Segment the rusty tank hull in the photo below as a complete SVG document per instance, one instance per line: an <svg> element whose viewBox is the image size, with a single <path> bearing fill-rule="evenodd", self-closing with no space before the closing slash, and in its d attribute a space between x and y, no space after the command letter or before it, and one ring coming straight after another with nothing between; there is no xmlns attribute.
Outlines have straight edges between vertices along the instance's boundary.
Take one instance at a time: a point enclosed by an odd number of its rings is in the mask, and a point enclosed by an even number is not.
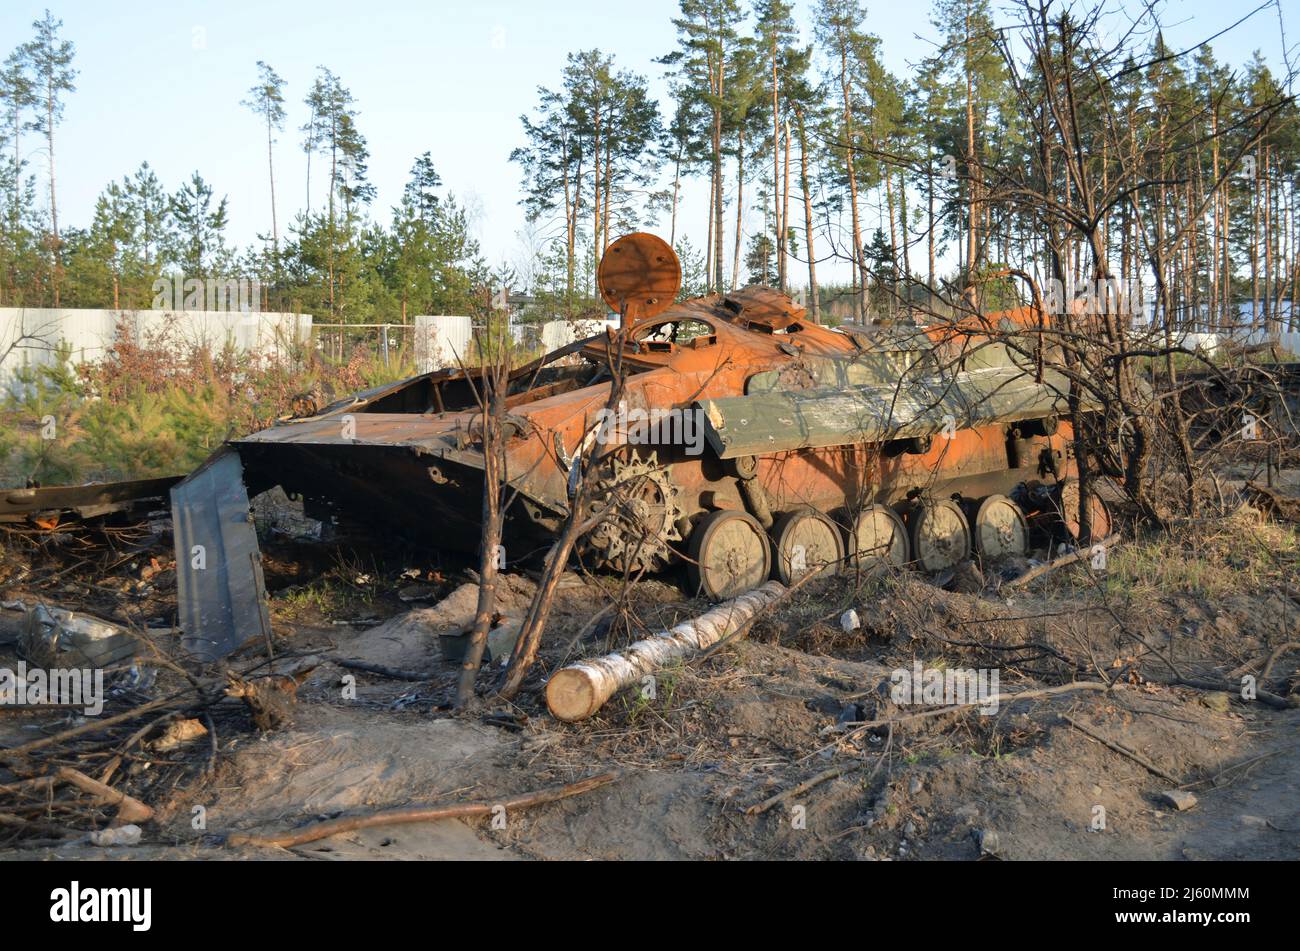
<svg viewBox="0 0 1300 951"><path fill-rule="evenodd" d="M504 425L508 482L518 495L506 514L503 540L511 562L544 550L571 512L575 488L588 466L600 466L581 502L595 523L577 551L587 564L634 572L684 565L691 590L721 600L775 577L790 581L809 571L915 566L937 572L971 556L996 558L1026 553L1033 524L1046 519L1067 536L1078 529L1067 380L1042 369L1037 317L1027 311L995 316L978 326L818 326L790 297L763 286L673 303L677 262L665 243L645 234L616 241L605 258L624 264L616 273L602 264L602 288L624 326L569 345L511 373ZM474 553L479 546L482 481L481 415L465 370L442 370L348 397L307 418L291 420L233 442L250 494L280 484L322 519L357 520L434 545ZM1108 534L1109 520L1099 500L1088 499L1095 537ZM987 328L1024 332L1025 346L1010 345ZM622 398L610 405L613 368L623 374Z"/></svg>
<svg viewBox="0 0 1300 951"><path fill-rule="evenodd" d="M976 328L899 326L831 328L815 325L792 299L766 287L674 303L629 320L625 336L607 332L562 349L512 373L506 420L509 482L520 494L506 521L506 548L522 554L544 544L569 513L576 461L602 449L612 458L595 498L616 497L633 482L638 505L623 505L582 547L596 560L620 568L659 568L710 549L695 538L702 523L715 535L727 512L746 517L722 531L721 553L737 561L724 540L757 526L768 536L770 571L788 577L775 529L798 512L816 513L831 520L843 537L838 561L875 562L859 550L868 541L881 543L889 512L860 524L863 509L884 506L900 518L909 551L885 558L934 569L982 549L1014 554L1025 530L1015 515L1030 518L1072 474L1066 380ZM351 397L308 419L295 420L235 442L252 489L278 484L305 498L318 515L364 513L393 529L467 551L477 550L482 486L477 407L462 370L433 373ZM980 536L979 505L995 495L1007 497L988 531L1016 536L1000 546ZM625 376L622 399L609 410L610 366L618 361ZM802 530L781 526L793 538L813 541L830 531L809 522ZM711 581L706 568L698 580L707 592L721 597L736 587ZM1033 326L1025 312L994 317L995 324ZM745 543L757 564L761 541ZM947 554L932 549L936 530Z"/></svg>

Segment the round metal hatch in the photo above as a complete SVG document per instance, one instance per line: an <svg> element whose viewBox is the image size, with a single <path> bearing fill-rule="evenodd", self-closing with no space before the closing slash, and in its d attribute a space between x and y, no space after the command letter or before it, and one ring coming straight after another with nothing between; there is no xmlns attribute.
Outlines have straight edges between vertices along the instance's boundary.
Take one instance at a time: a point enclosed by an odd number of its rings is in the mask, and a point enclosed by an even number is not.
<svg viewBox="0 0 1300 951"><path fill-rule="evenodd" d="M613 311L621 313L625 301L629 318L640 319L657 315L673 303L681 283L681 268L677 257L667 242L653 234L639 232L620 237L608 247L600 262L597 278L602 298Z"/></svg>

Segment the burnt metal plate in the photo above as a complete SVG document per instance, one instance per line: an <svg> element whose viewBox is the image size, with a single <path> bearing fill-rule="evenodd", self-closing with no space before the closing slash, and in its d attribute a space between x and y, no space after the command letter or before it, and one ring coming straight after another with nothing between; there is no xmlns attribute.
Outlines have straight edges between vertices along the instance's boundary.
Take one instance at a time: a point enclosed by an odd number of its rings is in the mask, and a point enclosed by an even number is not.
<svg viewBox="0 0 1300 951"><path fill-rule="evenodd" d="M77 486L52 486L36 488L12 488L0 489L0 521L7 521L45 511L74 511L86 517L124 509L135 503L151 499L162 500L169 489L180 480L179 476L152 479L90 484Z"/></svg>
<svg viewBox="0 0 1300 951"><path fill-rule="evenodd" d="M227 449L218 452L171 491L177 571L178 616L183 648L200 661L214 661L229 654L249 640L269 635L270 623L260 556L239 454Z"/></svg>
<svg viewBox="0 0 1300 951"><path fill-rule="evenodd" d="M662 312L673 303L681 282L681 266L671 247L659 237L648 233L639 232L620 237L607 249L600 262L598 273L598 285L604 300L613 311L620 312L625 305L629 314L638 319L652 317Z"/></svg>

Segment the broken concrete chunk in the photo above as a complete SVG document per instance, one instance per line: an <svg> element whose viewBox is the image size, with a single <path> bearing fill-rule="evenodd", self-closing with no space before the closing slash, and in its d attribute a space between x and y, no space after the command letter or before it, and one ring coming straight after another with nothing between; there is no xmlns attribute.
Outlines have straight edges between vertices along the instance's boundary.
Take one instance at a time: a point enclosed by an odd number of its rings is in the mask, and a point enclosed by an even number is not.
<svg viewBox="0 0 1300 951"><path fill-rule="evenodd" d="M974 837L981 859L998 858L1000 846L999 837L996 830L987 828L976 830Z"/></svg>
<svg viewBox="0 0 1300 951"><path fill-rule="evenodd" d="M116 827L93 831L89 834L88 839L91 844L99 847L130 846L139 845L143 833L140 826L131 824Z"/></svg>
<svg viewBox="0 0 1300 951"><path fill-rule="evenodd" d="M1169 790L1161 793L1160 800L1178 811L1187 811L1194 807L1198 801L1197 797L1190 792L1183 790Z"/></svg>

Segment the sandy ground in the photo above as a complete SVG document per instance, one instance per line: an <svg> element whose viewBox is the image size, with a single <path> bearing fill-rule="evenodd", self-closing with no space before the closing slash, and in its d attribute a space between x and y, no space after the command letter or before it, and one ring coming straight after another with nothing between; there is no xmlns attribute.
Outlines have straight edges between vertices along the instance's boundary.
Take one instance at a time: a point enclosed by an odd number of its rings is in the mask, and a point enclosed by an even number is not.
<svg viewBox="0 0 1300 951"><path fill-rule="evenodd" d="M512 706L486 702L458 717L447 709L457 671L442 658L443 643L472 617L474 588L447 583L443 601L399 606L378 626L334 625L329 612L358 616L374 608L344 604L276 623L280 650L428 672L418 683L347 669L326 658L303 682L290 726L259 734L234 700L219 709L215 772L204 774L210 740L131 761L125 782L159 814L137 848L97 849L84 844L4 850L5 857L364 859L978 859L984 849L998 859L1300 859L1300 709L1276 710L1233 694L1169 685L1173 669L1219 679L1260 661L1300 630L1294 533L1249 514L1203 527L1175 548L1138 546L1103 579L1084 568L1062 569L1025 590L1003 591L990 565L971 594L946 591L915 574L873 579L838 578L808 586L756 626L749 638L707 660L660 672L653 700L621 693L591 720L567 726L548 716L540 691L545 674L578 656L600 653L705 610L666 580L636 585L607 624L587 624L619 591L610 579L567 576L544 645L539 671ZM618 781L580 797L486 819L391 826L348 833L288 850L233 849L219 843L226 833L287 831L312 820L419 803L497 800L609 770L619 771ZM928 668L997 667L1003 692L1118 676L1122 683L1109 693L1078 692L1003 706L992 716L969 711L867 731L852 724L918 712L889 698L889 676L918 662ZM40 718L0 716L0 745L10 746L52 727ZM1269 675L1270 690L1294 691L1300 651L1283 655ZM531 595L532 582L517 576L506 587L501 612L518 617ZM750 807L836 767L844 771L755 815ZM1084 734L1067 717L1132 751L1177 784ZM1194 808L1177 812L1160 795L1177 786L1197 796ZM846 633L838 619L852 607L863 625ZM484 693L500 671L496 666L479 675Z"/></svg>

